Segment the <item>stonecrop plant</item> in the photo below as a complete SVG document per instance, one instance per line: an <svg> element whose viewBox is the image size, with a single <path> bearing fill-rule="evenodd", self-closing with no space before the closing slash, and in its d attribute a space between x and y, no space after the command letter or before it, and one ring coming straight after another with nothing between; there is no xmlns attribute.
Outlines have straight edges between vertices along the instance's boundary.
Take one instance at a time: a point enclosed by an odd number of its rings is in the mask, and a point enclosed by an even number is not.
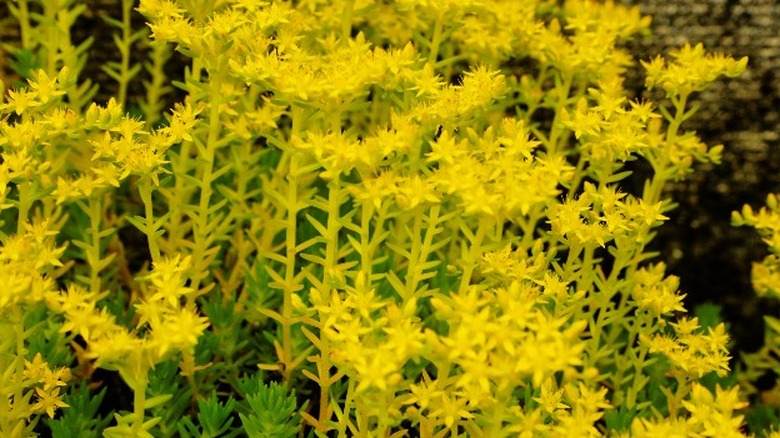
<svg viewBox="0 0 780 438"><path fill-rule="evenodd" d="M526 0L297 0L117 0L120 16L104 17L112 29L118 59L103 65L104 83L85 76L91 39L74 43L70 35L89 6L73 0L14 0L2 25L18 28L18 39L6 40L2 50L8 66L0 109L0 437L531 437L644 436L729 437L769 431L748 430L744 419L749 382L733 377L725 325L688 315L676 279L647 247L674 204L664 193L666 182L684 180L699 163L718 163L723 146L706 146L684 123L698 111L688 100L720 78L740 76L748 63L689 44L653 59L635 60L624 43L649 32L650 18L615 2ZM776 259L757 267L759 292L778 292ZM644 70L646 98L625 88L629 69ZM777 216L747 212L745 222L775 233ZM97 100L99 85L117 90L108 101ZM143 14L147 27L134 26L135 13ZM143 93L130 92L141 80Z"/></svg>

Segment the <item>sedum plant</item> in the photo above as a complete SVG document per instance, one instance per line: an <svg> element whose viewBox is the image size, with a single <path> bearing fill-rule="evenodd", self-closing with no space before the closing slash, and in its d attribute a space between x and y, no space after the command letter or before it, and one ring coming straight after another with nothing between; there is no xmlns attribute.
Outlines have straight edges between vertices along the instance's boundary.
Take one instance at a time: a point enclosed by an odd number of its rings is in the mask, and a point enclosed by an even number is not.
<svg viewBox="0 0 780 438"><path fill-rule="evenodd" d="M83 74L89 40L75 47L66 37L86 6L60 0L19 0L8 6L22 37L4 47L20 80L7 86L0 108L0 231L2 268L0 360L0 436L310 436L454 437L565 436L743 436L745 402L729 373L728 335L722 323L708 324L687 315L677 281L646 248L673 205L662 189L694 172L695 162L719 162L722 146L707 146L683 124L697 112L688 100L721 76L738 77L748 63L691 44L638 64L621 44L648 31L650 20L631 7L588 1L370 1L122 0L121 17L108 18L120 59L102 67L119 92L106 102L95 101L95 88ZM632 68L644 68L649 100L633 97L623 83ZM173 50L181 54L181 78L166 77ZM144 78L145 95L127 92L138 77ZM132 11L144 15L148 28L133 28ZM140 62L130 55L141 49L148 57ZM631 173L642 162L649 171Z"/></svg>
<svg viewBox="0 0 780 438"><path fill-rule="evenodd" d="M777 398L778 387L775 381L767 388L760 388L759 380L766 376L776 376L780 368L778 357L780 326L780 319L766 314L764 318L765 326L764 343L759 351L745 354L743 370L739 378L749 395L757 401L753 414L756 422L771 426L775 437L780 426L780 415ZM751 272L753 286L757 295L762 298L777 299L780 285L778 258L779 245L780 215L778 208L778 199L776 194L768 194L765 205L756 211L749 205L744 205L741 211L732 213L732 225L737 226L749 226L755 229L769 249L770 254L760 261L753 263Z"/></svg>

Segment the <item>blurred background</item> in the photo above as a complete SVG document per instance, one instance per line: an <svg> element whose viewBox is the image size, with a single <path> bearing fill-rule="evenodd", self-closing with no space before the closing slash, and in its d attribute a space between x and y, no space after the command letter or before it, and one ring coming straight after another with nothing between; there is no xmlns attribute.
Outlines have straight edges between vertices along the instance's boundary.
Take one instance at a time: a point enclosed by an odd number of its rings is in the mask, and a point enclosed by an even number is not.
<svg viewBox="0 0 780 438"><path fill-rule="evenodd" d="M642 60L667 52L689 41L693 44L700 42L710 51L721 51L737 58L749 56L748 70L738 79L722 79L693 100L702 106L697 115L684 126L697 132L707 145L724 144L723 163L716 166L703 166L688 180L669 187L670 195L680 204L670 215L670 221L660 229L653 248L668 265L668 272L681 277L681 291L687 293L686 306L689 310L702 303L710 302L722 305L722 315L729 324L735 344L732 354L759 349L763 341L763 314L780 316L780 305L777 300L756 298L750 283L751 264L764 258L768 250L752 228L735 228L730 225L730 213L747 203L756 208L763 204L768 193L780 191L780 0L645 0L622 2L638 6L643 14L653 16L652 35L632 42L632 51ZM630 78L630 87L640 91L643 78Z"/></svg>

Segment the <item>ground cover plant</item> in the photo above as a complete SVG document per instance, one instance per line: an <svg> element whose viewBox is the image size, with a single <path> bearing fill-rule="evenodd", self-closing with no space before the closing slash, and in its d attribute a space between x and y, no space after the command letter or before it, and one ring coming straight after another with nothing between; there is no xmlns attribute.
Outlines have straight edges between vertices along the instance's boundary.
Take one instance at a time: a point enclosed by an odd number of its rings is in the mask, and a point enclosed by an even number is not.
<svg viewBox="0 0 780 438"><path fill-rule="evenodd" d="M623 43L649 30L650 18L612 2L507 0L395 1L118 0L120 15L103 17L113 28L117 59L101 67L118 92L108 101L97 100L97 83L84 75L92 40L72 41L70 33L88 6L71 0L15 0L3 25L19 27L19 38L3 44L4 59L15 75L6 77L0 105L0 436L109 437L337 437L738 436L769 433L778 422L775 407L763 402L761 415L748 415L755 380L765 370L777 370L777 321L771 319L766 350L733 371L727 329L714 312L687 313L677 281L646 247L675 204L663 194L666 183L686 178L700 162L718 163L723 146L706 146L684 123L698 111L688 100L720 77L738 77L748 64L692 43L651 59L635 60ZM777 201L773 196L764 210L735 213L734 224L756 226L777 253ZM758 293L777 293L777 264L776 254L755 268ZM628 69L643 69L648 96L631 96L623 84ZM147 27L134 26L133 13L143 14ZM144 81L143 93L128 92L136 81ZM180 78L167 72L179 64Z"/></svg>

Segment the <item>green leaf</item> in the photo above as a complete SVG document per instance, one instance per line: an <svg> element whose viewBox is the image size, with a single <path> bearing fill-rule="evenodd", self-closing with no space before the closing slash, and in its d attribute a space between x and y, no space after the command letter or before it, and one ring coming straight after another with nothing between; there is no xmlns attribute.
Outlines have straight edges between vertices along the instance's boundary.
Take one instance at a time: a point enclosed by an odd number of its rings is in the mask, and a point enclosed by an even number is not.
<svg viewBox="0 0 780 438"><path fill-rule="evenodd" d="M215 393L207 400L198 400L199 413L197 417L203 429L204 435L212 437L229 437L236 436L241 430L236 430L228 434L225 433L231 428L233 421L232 414L235 407L235 400L231 397L223 404L219 402Z"/></svg>
<svg viewBox="0 0 780 438"><path fill-rule="evenodd" d="M321 236L326 236L327 234L327 228L320 222L311 215L310 214L306 214L306 218L310 223L317 231Z"/></svg>
<svg viewBox="0 0 780 438"><path fill-rule="evenodd" d="M305 260L323 266L325 265L325 260L323 257L305 253L303 253L299 255Z"/></svg>
<svg viewBox="0 0 780 438"><path fill-rule="evenodd" d="M147 231L146 222L146 218L141 216L126 216L125 219L139 230L142 232L146 233Z"/></svg>
<svg viewBox="0 0 780 438"><path fill-rule="evenodd" d="M41 60L37 58L37 57L32 49L17 49L13 54L13 59L9 62L11 69L24 79L28 79L32 77L32 73L37 69L42 68L43 64Z"/></svg>
<svg viewBox="0 0 780 438"><path fill-rule="evenodd" d="M118 82L121 82L121 77L119 73L118 73L109 66L104 65L101 68L103 72L113 79Z"/></svg>
<svg viewBox="0 0 780 438"><path fill-rule="evenodd" d="M165 394L161 395L147 399L145 405L146 409L152 409L163 404L167 402L172 398L172 394Z"/></svg>
<svg viewBox="0 0 780 438"><path fill-rule="evenodd" d="M81 385L78 389L74 389L64 398L64 402L68 404L69 408L61 410L62 414L55 419L45 419L46 425L50 428L52 438L99 438L111 420L110 416L104 417L100 416L98 411L106 393L105 387L94 396L86 385Z"/></svg>
<svg viewBox="0 0 780 438"><path fill-rule="evenodd" d="M723 321L721 314L721 306L710 302L706 302L695 307L694 314L699 320L700 327L703 329L710 327L715 327Z"/></svg>
<svg viewBox="0 0 780 438"><path fill-rule="evenodd" d="M246 433L250 438L294 438L300 429L300 421L294 389L288 394L285 386L274 382L269 385L263 385L256 393L246 396L251 411L247 414L239 414ZM301 409L305 409L306 401Z"/></svg>
<svg viewBox="0 0 780 438"><path fill-rule="evenodd" d="M107 23L115 27L122 29L124 27L123 22L119 20L105 15L100 17Z"/></svg>
<svg viewBox="0 0 780 438"><path fill-rule="evenodd" d="M406 293L406 289L403 283L394 271L388 271L386 277L390 284L397 293L401 297L405 298Z"/></svg>

